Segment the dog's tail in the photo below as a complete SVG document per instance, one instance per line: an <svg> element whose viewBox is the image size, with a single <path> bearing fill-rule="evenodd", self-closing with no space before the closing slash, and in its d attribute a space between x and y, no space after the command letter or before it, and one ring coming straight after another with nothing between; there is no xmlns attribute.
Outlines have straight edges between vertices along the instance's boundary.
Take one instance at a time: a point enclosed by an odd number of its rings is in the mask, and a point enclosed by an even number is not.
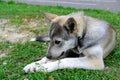
<svg viewBox="0 0 120 80"><path fill-rule="evenodd" d="M45 42L49 42L50 40L51 39L47 36L39 36L35 38L33 38L29 41L36 41Z"/></svg>

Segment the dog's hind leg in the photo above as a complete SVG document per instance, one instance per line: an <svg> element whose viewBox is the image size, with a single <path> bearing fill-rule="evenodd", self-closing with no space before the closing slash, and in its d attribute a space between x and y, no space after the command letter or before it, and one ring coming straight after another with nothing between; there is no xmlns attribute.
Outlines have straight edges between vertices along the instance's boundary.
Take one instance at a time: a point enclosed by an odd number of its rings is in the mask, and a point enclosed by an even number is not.
<svg viewBox="0 0 120 80"><path fill-rule="evenodd" d="M73 58L69 58L61 59L59 65L58 69L69 68L81 68L86 69L99 70L104 69L103 54L103 48L102 50L101 46L98 45L91 47L87 49L82 53L85 54L85 57Z"/></svg>

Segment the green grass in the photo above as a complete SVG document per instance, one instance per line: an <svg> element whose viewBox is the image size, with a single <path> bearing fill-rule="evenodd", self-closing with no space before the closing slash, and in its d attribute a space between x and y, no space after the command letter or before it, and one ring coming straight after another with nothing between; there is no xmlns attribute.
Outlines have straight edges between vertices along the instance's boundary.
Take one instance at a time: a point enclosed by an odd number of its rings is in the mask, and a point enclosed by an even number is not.
<svg viewBox="0 0 120 80"><path fill-rule="evenodd" d="M28 5L26 4L19 4L11 2L6 3L4 2L0 2L0 18L3 18L10 19L10 20L12 24L19 24L19 25L23 24L22 18L30 18L43 19L42 15L41 15L40 11L44 11L54 13L60 15L64 15L73 12L80 11L84 11L86 15L90 16L104 20L108 21L109 23L113 25L117 32L117 39L116 46L114 50L111 55L109 55L105 60L105 64L109 68L101 71L97 70L91 70L75 69L71 69L59 70L49 73L29 73L25 75L23 73L23 67L29 63L30 63L37 60L39 57L44 56L47 51L47 49L48 43L35 42L31 42L19 43L21 42L16 43L4 42L0 42L0 50L3 51L8 51L9 53L7 57L0 58L0 80L47 80L51 79L48 77L52 77L56 80L119 80L120 78L120 12L118 13L114 13L107 11L99 10L83 9L65 8L64 8L60 6L53 7L49 6Z"/></svg>

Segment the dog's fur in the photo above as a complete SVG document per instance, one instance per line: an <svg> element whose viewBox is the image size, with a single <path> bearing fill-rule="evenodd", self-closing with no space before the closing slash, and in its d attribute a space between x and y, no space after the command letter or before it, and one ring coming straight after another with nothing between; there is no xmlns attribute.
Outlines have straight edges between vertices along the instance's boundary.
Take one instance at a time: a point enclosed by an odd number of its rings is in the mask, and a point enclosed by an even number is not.
<svg viewBox="0 0 120 80"><path fill-rule="evenodd" d="M71 68L79 68L96 70L100 70L104 69L104 65L103 58L105 58L113 49L115 45L116 37L116 33L112 26L106 22L101 20L96 19L88 16L85 16L83 12L78 12L63 16L57 16L59 15L43 12L42 12L45 17L52 23L49 34L49 38L44 37L43 41L45 39L49 41L50 38L50 44L48 50L47 56L45 57L41 60L27 65L24 69L25 73L30 72L28 71L32 72L37 71L37 72L41 71L46 72L50 72L58 69ZM81 58L81 54L83 55ZM40 36L38 39L39 40Z"/></svg>

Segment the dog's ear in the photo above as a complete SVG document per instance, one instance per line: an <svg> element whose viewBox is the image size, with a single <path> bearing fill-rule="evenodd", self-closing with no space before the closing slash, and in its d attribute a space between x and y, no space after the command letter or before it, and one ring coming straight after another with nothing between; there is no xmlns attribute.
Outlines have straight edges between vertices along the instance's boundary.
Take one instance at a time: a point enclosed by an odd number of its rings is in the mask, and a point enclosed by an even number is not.
<svg viewBox="0 0 120 80"><path fill-rule="evenodd" d="M49 13L42 11L41 13L43 14L45 18L46 18L50 21L51 21L57 17L58 17L58 15Z"/></svg>
<svg viewBox="0 0 120 80"><path fill-rule="evenodd" d="M74 18L72 17L68 18L68 19L65 24L65 29L71 33L77 33L77 24Z"/></svg>

